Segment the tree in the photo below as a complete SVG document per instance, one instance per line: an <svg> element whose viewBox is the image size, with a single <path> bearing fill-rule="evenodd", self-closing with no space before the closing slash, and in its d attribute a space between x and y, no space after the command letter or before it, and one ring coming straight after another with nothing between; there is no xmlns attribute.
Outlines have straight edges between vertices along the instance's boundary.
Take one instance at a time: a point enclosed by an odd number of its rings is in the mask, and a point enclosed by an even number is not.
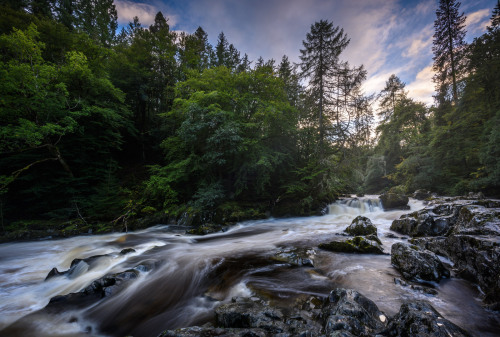
<svg viewBox="0 0 500 337"><path fill-rule="evenodd" d="M395 109L398 102L406 97L406 92L404 91L405 83L400 80L395 74L392 74L386 82L384 89L383 88L378 97L380 100L380 109L378 114L382 117L382 121L385 122L389 120L394 114Z"/></svg>
<svg viewBox="0 0 500 337"><path fill-rule="evenodd" d="M215 49L215 55L214 66L227 66L227 65L229 61L229 44L223 32L221 32L218 37L218 40Z"/></svg>
<svg viewBox="0 0 500 337"><path fill-rule="evenodd" d="M0 127L0 168L0 190L8 190L6 195L11 214L21 217L31 216L38 217L43 215L57 218L63 216L88 214L93 200L103 185L107 185L109 191L118 191L118 186L110 184L109 174L117 167L114 155L120 148L124 131L130 128L127 109L123 102L124 94L112 85L107 76L92 60L94 48L87 37L78 35L75 44L84 45L85 54L72 45L62 63L54 64L43 59L44 42L39 41L39 34L35 25L31 24L25 31L15 30L12 34L0 36L1 55L0 70L3 81L0 86L0 115L5 124ZM115 206L118 199L114 198Z"/></svg>
<svg viewBox="0 0 500 337"><path fill-rule="evenodd" d="M464 77L465 45L464 38L466 33L465 29L465 22L466 18L464 14L459 14L460 3L453 0L440 0L439 8L436 11L437 18L434 24L435 32L433 42L434 64L433 68L436 73L433 79L436 84L437 95L435 97L438 103L446 101L458 102L458 82Z"/></svg>
<svg viewBox="0 0 500 337"><path fill-rule="evenodd" d="M118 26L117 21L117 12L113 0L81 0L78 2L77 9L76 22L79 29L87 34L95 41L109 47L113 44Z"/></svg>
<svg viewBox="0 0 500 337"><path fill-rule="evenodd" d="M43 16L48 18L52 18L52 10L54 6L54 0L31 0L29 6L31 13L37 16Z"/></svg>
<svg viewBox="0 0 500 337"><path fill-rule="evenodd" d="M339 67L339 56L343 50L347 47L349 40L344 33L343 29L336 27L334 28L332 23L325 20L322 20L311 25L311 32L306 34L306 39L303 43L304 49L300 49L301 69L301 77L309 79L309 88L314 94L318 109L320 151L322 151L324 136L323 116L325 111L325 107L329 101L328 96L328 87L332 73Z"/></svg>
<svg viewBox="0 0 500 337"><path fill-rule="evenodd" d="M284 83L284 87L289 101L291 105L297 107L299 102L300 97L298 96L302 93L302 88L299 82L299 76L296 71L295 67L291 64L287 56L284 55L278 67L277 74L278 72L278 77L282 79Z"/></svg>
<svg viewBox="0 0 500 337"><path fill-rule="evenodd" d="M75 17L74 15L76 7L76 3L72 0L57 0L56 2L55 9L57 21L61 23L65 26L70 30L74 29L75 21Z"/></svg>
<svg viewBox="0 0 500 337"><path fill-rule="evenodd" d="M491 25L489 25L487 29L490 34L494 34L494 33L498 32L498 31L500 27L500 1L497 0L497 3L492 13L491 21Z"/></svg>

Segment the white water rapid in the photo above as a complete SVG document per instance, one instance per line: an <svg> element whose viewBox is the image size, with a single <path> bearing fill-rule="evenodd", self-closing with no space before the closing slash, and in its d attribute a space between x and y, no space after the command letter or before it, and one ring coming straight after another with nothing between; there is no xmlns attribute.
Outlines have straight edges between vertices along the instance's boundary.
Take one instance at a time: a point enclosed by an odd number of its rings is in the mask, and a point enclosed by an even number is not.
<svg viewBox="0 0 500 337"><path fill-rule="evenodd" d="M385 251L389 254L392 243L406 240L389 229L391 222L403 214L425 207L422 202L410 200L411 210L382 211L377 196L361 198L345 199L331 205L327 215L315 217L276 219L242 222L225 232L202 236L184 235L184 230L170 226L157 226L140 232L76 237L60 240L10 243L0 244L0 336L157 336L162 330L202 324L213 321L213 308L235 296L267 295L277 303L285 305L302 296L325 295L335 287L353 288L371 299L388 315L395 315L404 299L427 299L446 318L477 336L500 336L500 317L481 308L477 290L464 280L453 278L443 281L435 287L439 295L431 296L394 283L394 278L402 276L391 266L390 255L366 255L334 253L317 249L318 244L336 239L358 214L371 219L376 226ZM95 280L107 275L122 272L133 268L140 271L139 276L127 283L124 289L102 299L91 301L82 300L80 304L61 308L46 306L54 296L78 292ZM276 252L291 247L308 249L314 257L314 267L293 268L285 262L277 262L270 259ZM60 271L68 270L73 259L83 259L104 254L92 262L78 264L70 276L56 276L45 281L46 276L54 266ZM136 251L122 256L120 250L132 247ZM397 238L388 238L389 233L395 234Z"/></svg>

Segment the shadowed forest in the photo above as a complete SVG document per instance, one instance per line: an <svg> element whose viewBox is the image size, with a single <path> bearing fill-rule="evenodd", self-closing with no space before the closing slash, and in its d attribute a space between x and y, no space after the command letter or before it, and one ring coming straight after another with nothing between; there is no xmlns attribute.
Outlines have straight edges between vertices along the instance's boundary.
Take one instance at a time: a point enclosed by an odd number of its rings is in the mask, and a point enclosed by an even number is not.
<svg viewBox="0 0 500 337"><path fill-rule="evenodd" d="M362 90L367 73L363 66L348 64L341 55L351 40L344 30L326 19L312 24L309 32L304 32L303 49L297 51L301 62L293 64L285 54L281 60L251 60L221 33L213 46L201 26L193 34L173 31L160 11L150 27L143 26L138 18L118 30L117 13L112 0L91 1L43 0L0 0L0 229L7 238L24 238L35 230L59 230L63 235L131 229L175 221L191 225L220 224L258 218L317 214L344 193L381 193L387 190L407 194L421 188L449 196L479 191L489 196L500 196L500 5L496 3L487 31L470 44L465 43L465 17L456 1L442 1L437 9L433 45L436 95L432 107L411 99L397 73L389 77L382 92L369 95Z"/></svg>

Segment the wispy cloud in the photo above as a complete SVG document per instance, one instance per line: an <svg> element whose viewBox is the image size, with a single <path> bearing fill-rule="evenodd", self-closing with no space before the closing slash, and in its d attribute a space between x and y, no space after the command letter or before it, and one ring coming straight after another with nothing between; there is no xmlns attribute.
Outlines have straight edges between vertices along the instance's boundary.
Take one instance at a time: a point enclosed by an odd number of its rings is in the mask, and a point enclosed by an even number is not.
<svg viewBox="0 0 500 337"><path fill-rule="evenodd" d="M475 33L482 32L486 30L486 27L489 23L489 17L490 13L489 9L483 9L476 11L467 15L466 24L467 30L471 33Z"/></svg>
<svg viewBox="0 0 500 337"><path fill-rule="evenodd" d="M413 58L421 56L423 54L429 54L431 49L430 47L432 43L433 39L433 29L431 25L427 25L423 30L407 40L405 44L409 44L409 45L402 55L408 58Z"/></svg>
<svg viewBox="0 0 500 337"><path fill-rule="evenodd" d="M368 78L363 87L368 94L380 92L389 76L394 73L407 83L411 96L431 104L434 86L431 80L432 46L433 25L437 0L415 0L411 1L393 0L299 0L209 0L114 0L118 3L128 4L134 8L125 20L129 20L142 10L145 17L159 9L169 18L172 29L193 32L199 25L207 32L211 43L215 45L219 33L223 30L228 40L243 54L247 53L252 61L261 56L266 59L274 58L278 64L284 54L293 62L298 62L302 43L314 22L325 19L342 28L351 40L350 44L341 56L342 60L347 60L352 65L358 66L364 64L368 72ZM470 13L467 20L468 38L478 36L486 24L489 11L485 9L489 0L479 0L462 5L462 9ZM141 18L141 22L146 23L146 19ZM155 17L151 14L150 21Z"/></svg>
<svg viewBox="0 0 500 337"><path fill-rule="evenodd" d="M433 85L432 79L435 73L432 69L432 65L428 65L417 73L415 80L408 84L406 88L409 92L409 96L419 101L421 101L429 105L433 103L434 83Z"/></svg>
<svg viewBox="0 0 500 337"><path fill-rule="evenodd" d="M115 0L114 3L116 7L118 15L118 21L120 25L125 25L132 21L135 16L138 17L141 24L146 27L154 23L155 16L161 10L163 14L168 19L168 23L172 26L177 25L177 15L174 15L163 3L158 1L150 3L136 2L129 0Z"/></svg>

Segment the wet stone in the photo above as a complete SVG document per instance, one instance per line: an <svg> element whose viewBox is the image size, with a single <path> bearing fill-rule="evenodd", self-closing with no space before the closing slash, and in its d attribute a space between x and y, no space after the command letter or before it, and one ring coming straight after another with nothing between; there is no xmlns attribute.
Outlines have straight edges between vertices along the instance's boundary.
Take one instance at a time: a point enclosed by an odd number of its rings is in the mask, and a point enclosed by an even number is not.
<svg viewBox="0 0 500 337"><path fill-rule="evenodd" d="M464 330L447 320L426 301L412 301L403 304L398 313L392 319L384 335L393 337L400 336L438 337L469 337L470 335Z"/></svg>
<svg viewBox="0 0 500 337"><path fill-rule="evenodd" d="M369 218L362 216L357 216L352 222L350 226L348 226L345 230L347 233L354 236L373 235L377 236L377 229L375 225L373 225L373 224Z"/></svg>
<svg viewBox="0 0 500 337"><path fill-rule="evenodd" d="M394 243L391 248L391 263L406 279L418 282L429 281L439 282L444 277L449 277L450 273L444 266L436 255L430 251L424 250L416 246L405 243Z"/></svg>
<svg viewBox="0 0 500 337"><path fill-rule="evenodd" d="M327 243L323 243L318 246L321 249L327 250L335 252L353 253L374 254L384 254L383 249L378 238L374 237L367 237L357 236L351 239L344 241L334 241Z"/></svg>

